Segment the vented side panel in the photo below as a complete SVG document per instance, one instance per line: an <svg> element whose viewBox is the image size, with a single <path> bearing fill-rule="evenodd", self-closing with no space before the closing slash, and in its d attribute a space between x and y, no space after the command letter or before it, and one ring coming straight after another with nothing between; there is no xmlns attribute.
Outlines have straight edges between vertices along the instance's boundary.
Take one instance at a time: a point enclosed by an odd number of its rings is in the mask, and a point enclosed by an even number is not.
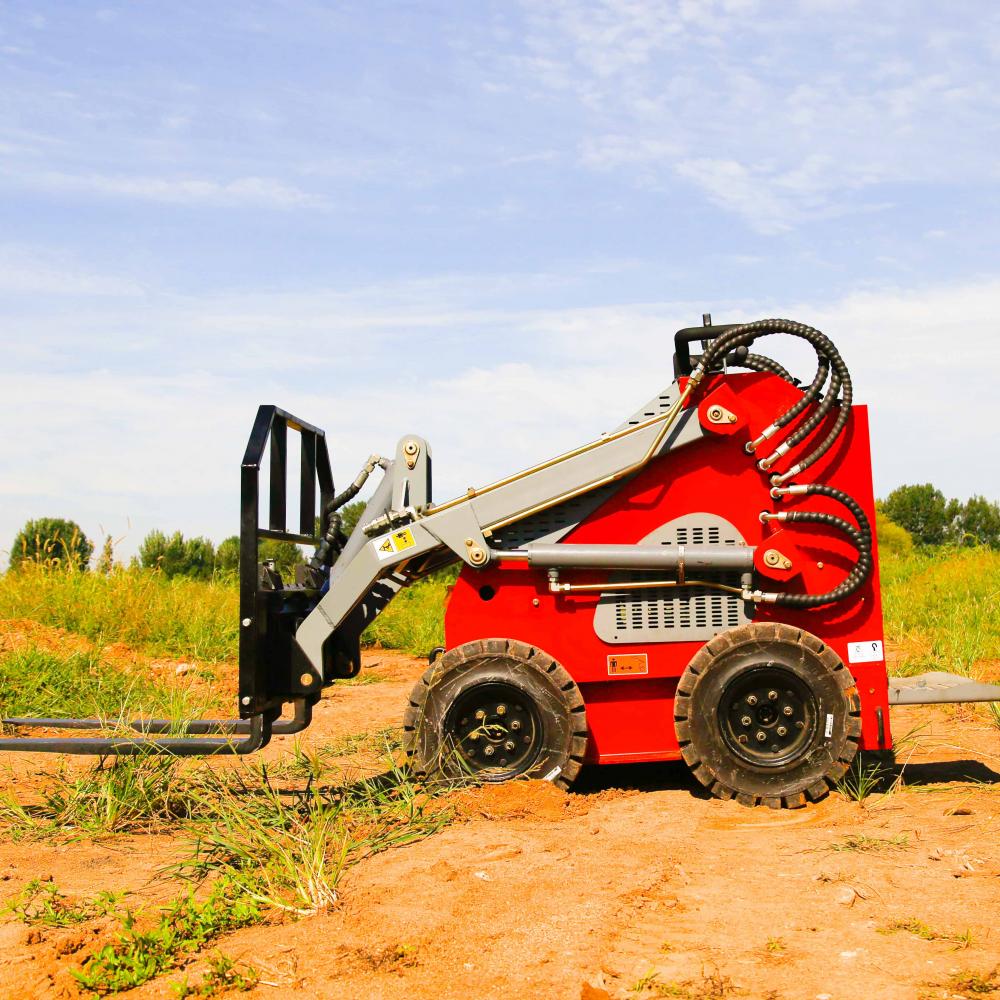
<svg viewBox="0 0 1000 1000"><path fill-rule="evenodd" d="M599 639L611 643L706 641L719 633L749 622L745 603L738 595L702 587L684 587L631 591L609 592L602 595L595 613L594 627ZM712 514L698 513L679 518L662 526L640 541L645 544L656 543L667 545L710 544L743 545L745 540L727 520ZM699 573L699 577L736 587L740 587L740 572L723 573ZM610 588L616 582L650 580L649 573L616 573L611 578Z"/></svg>
<svg viewBox="0 0 1000 1000"><path fill-rule="evenodd" d="M575 527L609 497L616 489L620 488L621 483L612 483L547 509L500 529L494 534L492 543L494 547L504 549L516 549L533 542L554 543Z"/></svg>

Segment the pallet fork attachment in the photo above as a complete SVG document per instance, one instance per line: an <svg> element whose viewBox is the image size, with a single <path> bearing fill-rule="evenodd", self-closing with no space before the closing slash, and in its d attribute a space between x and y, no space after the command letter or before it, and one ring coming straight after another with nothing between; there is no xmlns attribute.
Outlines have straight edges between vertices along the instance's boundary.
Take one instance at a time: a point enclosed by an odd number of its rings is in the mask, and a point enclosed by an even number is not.
<svg viewBox="0 0 1000 1000"><path fill-rule="evenodd" d="M333 481L324 431L277 407L263 404L258 410L241 466L239 697L240 718L195 720L135 719L126 725L141 736L104 735L91 736L0 737L0 751L11 751L89 755L123 755L224 756L249 754L266 746L272 736L294 734L308 727L320 689L304 668L298 670L291 648L295 627L319 594L306 585L284 588L272 572L262 572L258 564L260 538L300 544L318 545L315 529L318 497L321 511L333 496ZM287 464L287 429L299 432L301 443L298 533L286 528ZM0 719L2 727L78 731L107 731L108 720L16 717ZM259 472L269 445L269 504L267 528L259 526ZM291 701L293 717L281 719L283 706ZM301 682L308 677L315 691Z"/></svg>

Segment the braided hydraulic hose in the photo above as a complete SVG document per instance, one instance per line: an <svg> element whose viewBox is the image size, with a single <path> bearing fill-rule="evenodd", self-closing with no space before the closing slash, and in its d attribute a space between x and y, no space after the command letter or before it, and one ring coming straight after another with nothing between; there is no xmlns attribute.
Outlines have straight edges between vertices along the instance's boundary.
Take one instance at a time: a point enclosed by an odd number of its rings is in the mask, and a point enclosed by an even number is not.
<svg viewBox="0 0 1000 1000"><path fill-rule="evenodd" d="M831 375L828 391L823 395L816 409L790 433L788 437L768 456L759 461L759 468L763 471L769 471L776 462L809 436L824 420L828 411L835 401L841 387L841 382L835 370Z"/></svg>
<svg viewBox="0 0 1000 1000"><path fill-rule="evenodd" d="M726 364L730 367L743 367L757 372L774 374L793 385L797 385L796 381L789 371L777 361L766 356L748 352L744 349L740 349L726 357Z"/></svg>
<svg viewBox="0 0 1000 1000"><path fill-rule="evenodd" d="M760 434L756 439L746 445L747 452L752 453L766 440L776 433L807 408L820 394L826 382L829 372L829 360L824 356L820 356L816 373L812 381L804 391L800 399L787 409L766 428Z"/></svg>
<svg viewBox="0 0 1000 1000"><path fill-rule="evenodd" d="M836 587L824 594L808 594L747 592L746 597L757 601L801 608L811 608L839 601L853 594L868 578L873 568L871 525L859 503L842 491L822 484L786 485L788 481L813 464L826 453L846 426L853 398L853 388L849 371L838 350L828 338L818 330L789 320L769 319L736 326L717 337L707 346L698 366L692 374L692 380L699 385L707 371L732 352L736 363L784 377L777 369L782 367L766 357L761 367L746 363L752 357L755 361L764 356L748 354L748 348L759 337L783 333L805 340L816 350L818 362L816 375L799 400L785 411L745 449L751 453L765 440L787 425L819 398L819 405L786 439L771 455L757 463L764 472L820 426L841 393L837 417L827 435L807 456L785 473L772 477L774 498L786 495L820 495L829 497L848 509L857 521L857 527L840 517L815 511L785 511L775 514L763 512L760 520L823 524L842 533L858 553L857 560L845 579ZM828 376L829 385L823 394Z"/></svg>
<svg viewBox="0 0 1000 1000"><path fill-rule="evenodd" d="M735 326L710 342L691 378L700 383L706 371L712 368L734 348L752 344L758 337L785 334L805 340L813 346L820 358L826 357L841 383L843 396L836 421L827 436L809 455L786 473L773 477L772 482L781 486L816 462L830 448L845 426L848 418L853 396L850 374L838 350L826 335L807 325L784 319L767 319Z"/></svg>

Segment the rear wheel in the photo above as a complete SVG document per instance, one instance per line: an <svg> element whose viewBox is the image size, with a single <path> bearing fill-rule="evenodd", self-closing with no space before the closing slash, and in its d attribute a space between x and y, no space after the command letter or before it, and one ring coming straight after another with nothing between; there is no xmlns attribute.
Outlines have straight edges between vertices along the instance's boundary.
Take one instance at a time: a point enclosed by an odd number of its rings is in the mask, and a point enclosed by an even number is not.
<svg viewBox="0 0 1000 1000"><path fill-rule="evenodd" d="M468 643L445 653L428 669L412 691L404 720L404 740L409 760L418 772L452 778L466 775L490 782L500 782L523 776L542 778L568 788L580 770L587 741L585 707L578 687L565 669L548 655L524 643L503 639L491 639Z"/></svg>
<svg viewBox="0 0 1000 1000"><path fill-rule="evenodd" d="M819 639L806 631L781 624L761 623L735 629L714 638L695 655L680 680L675 701L675 727L682 754L695 776L719 798L737 798L742 804L794 808L825 797L846 772L856 754L861 731L859 694L852 676L835 653Z"/></svg>

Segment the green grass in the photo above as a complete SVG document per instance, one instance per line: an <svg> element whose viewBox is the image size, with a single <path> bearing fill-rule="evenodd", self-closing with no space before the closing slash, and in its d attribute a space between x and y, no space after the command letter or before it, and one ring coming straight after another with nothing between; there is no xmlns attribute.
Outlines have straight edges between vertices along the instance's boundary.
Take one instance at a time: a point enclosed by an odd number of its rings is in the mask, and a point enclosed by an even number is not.
<svg viewBox="0 0 1000 1000"><path fill-rule="evenodd" d="M368 645L377 643L386 648L398 649L423 657L437 646L444 645L444 611L449 589L457 576L457 569L450 568L439 572L404 589L366 631L362 641Z"/></svg>
<svg viewBox="0 0 1000 1000"><path fill-rule="evenodd" d="M206 582L175 577L170 580L158 572L137 568L119 568L108 574L29 564L0 576L0 619L28 619L83 635L98 644L120 643L153 656L168 656L213 662L236 659L238 646L238 588L230 577ZM456 577L456 570L449 568L404 589L363 636L364 645L378 644L422 656L444 641L443 614L447 589Z"/></svg>
<svg viewBox="0 0 1000 1000"><path fill-rule="evenodd" d="M98 643L121 643L152 655L191 657L206 661L233 659L236 653L238 636L238 589L230 582L204 582L175 577L171 580L156 572L137 568L117 569L108 574L30 565L5 573L0 580L0 619L25 618L78 633Z"/></svg>
<svg viewBox="0 0 1000 1000"><path fill-rule="evenodd" d="M887 639L901 648L902 654L896 668L897 673L911 674L940 669L971 676L977 661L1000 660L1000 552L983 549L939 549L919 551L911 555L884 559L881 564L882 595Z"/></svg>
<svg viewBox="0 0 1000 1000"><path fill-rule="evenodd" d="M98 653L57 654L37 647L26 648L0 655L0 712L7 717L30 716L51 717L64 716L127 721L138 715L175 718L190 718L200 716L209 708L210 691L199 693L190 686L166 686L158 684L137 670L127 671L104 662Z"/></svg>

